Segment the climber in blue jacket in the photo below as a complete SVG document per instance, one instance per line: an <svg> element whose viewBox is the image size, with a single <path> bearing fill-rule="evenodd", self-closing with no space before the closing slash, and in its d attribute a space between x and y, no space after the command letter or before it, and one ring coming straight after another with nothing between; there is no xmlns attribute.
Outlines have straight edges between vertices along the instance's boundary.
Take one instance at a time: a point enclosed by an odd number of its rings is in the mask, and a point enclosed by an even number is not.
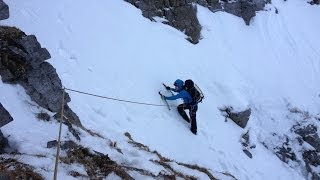
<svg viewBox="0 0 320 180"><path fill-rule="evenodd" d="M178 94L170 96L170 97L165 96L161 95L167 100L175 100L180 98L184 100L183 101L184 103L179 105L177 108L177 109L179 113L183 118L185 120L189 123L191 118L191 132L196 135L197 133L196 113L198 108L197 104L192 104L192 98L190 94L185 90L183 81L179 79L177 79L174 83L175 88L171 88L170 86L166 86L167 91L168 90L171 90L178 93ZM188 109L190 118L190 120L185 111L185 109Z"/></svg>

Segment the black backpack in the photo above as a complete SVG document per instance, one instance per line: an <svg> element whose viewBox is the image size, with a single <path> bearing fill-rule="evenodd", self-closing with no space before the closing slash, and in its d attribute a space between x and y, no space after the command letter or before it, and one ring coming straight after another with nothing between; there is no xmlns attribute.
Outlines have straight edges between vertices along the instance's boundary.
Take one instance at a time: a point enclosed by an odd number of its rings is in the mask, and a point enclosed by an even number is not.
<svg viewBox="0 0 320 180"><path fill-rule="evenodd" d="M199 87L195 84L194 83L192 80L189 79L185 81L184 85L184 89L190 94L192 98L192 102L189 104L197 104L201 102L204 98L204 96L202 92Z"/></svg>

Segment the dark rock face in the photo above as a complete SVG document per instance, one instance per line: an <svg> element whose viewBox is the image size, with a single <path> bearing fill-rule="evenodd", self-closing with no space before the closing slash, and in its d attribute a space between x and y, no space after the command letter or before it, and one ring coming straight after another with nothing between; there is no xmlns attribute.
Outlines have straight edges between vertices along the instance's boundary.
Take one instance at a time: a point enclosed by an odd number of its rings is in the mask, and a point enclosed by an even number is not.
<svg viewBox="0 0 320 180"><path fill-rule="evenodd" d="M312 5L319 5L320 4L320 0L313 0L309 3Z"/></svg>
<svg viewBox="0 0 320 180"><path fill-rule="evenodd" d="M224 108L220 108L220 110L226 118L226 119L228 118L232 120L238 125L243 128L245 128L249 119L251 114L251 110L250 108L244 111L240 112L235 112L232 107L222 107Z"/></svg>
<svg viewBox="0 0 320 180"><path fill-rule="evenodd" d="M229 13L243 18L246 24L247 25L251 24L250 23L251 18L255 16L256 15L257 5L253 1L249 0L238 0L240 1L230 3L226 3L224 7L225 7L225 11Z"/></svg>
<svg viewBox="0 0 320 180"><path fill-rule="evenodd" d="M225 11L232 14L243 18L246 24L249 25L252 18L256 15L256 11L262 10L267 2L264 0L237 0L233 1L225 0L220 1L218 0L125 0L133 5L138 8L142 10L142 15L150 20L154 20L154 17L160 17L165 18L168 22L162 22L184 32L188 37L188 39L191 43L196 44L198 43L201 37L201 26L197 18L197 8L196 3L207 8L213 12L221 11Z"/></svg>
<svg viewBox="0 0 320 180"><path fill-rule="evenodd" d="M0 127L1 127L7 124L12 121L13 121L13 119L7 110L3 107L1 103L0 104Z"/></svg>
<svg viewBox="0 0 320 180"><path fill-rule="evenodd" d="M5 149L9 147L9 146L7 138L4 137L0 129L0 154L5 153Z"/></svg>
<svg viewBox="0 0 320 180"><path fill-rule="evenodd" d="M138 8L142 10L143 16L151 20L155 17L163 17L169 21L164 23L167 24L181 31L184 31L187 36L189 41L195 44L199 42L200 36L201 27L199 22L197 18L197 9L195 5L191 2L184 0L125 0Z"/></svg>
<svg viewBox="0 0 320 180"><path fill-rule="evenodd" d="M19 84L23 86L30 98L42 107L54 112L60 112L62 105L62 95L63 93L61 81L58 76L54 67L44 60L51 58L49 52L44 48L42 48L34 35L27 36L21 31L12 27L0 27L0 69L0 73L3 83ZM72 123L81 127L81 123L79 119L72 110L68 107L67 103L70 102L70 96L65 92L64 104L66 116L71 115Z"/></svg>
<svg viewBox="0 0 320 180"><path fill-rule="evenodd" d="M260 11L264 9L266 3L271 3L271 1L269 0L234 0L236 1L228 0L222 0L223 3L218 4L220 3L217 1L210 1L207 6L211 11L215 12L221 10L239 17L242 17L247 25L249 25L252 18L256 15L256 11Z"/></svg>
<svg viewBox="0 0 320 180"><path fill-rule="evenodd" d="M0 0L0 20L8 19L9 17L9 9L8 5L3 2L3 0Z"/></svg>
<svg viewBox="0 0 320 180"><path fill-rule="evenodd" d="M36 69L32 69L28 75L27 76L27 81L23 81L22 84L26 91L31 97L33 101L37 102L40 106L44 107L49 110L54 112L58 112L61 108L62 100L62 95L63 91L61 90L62 86L61 82L53 66L46 62L44 62ZM66 94L65 102L70 102L70 97Z"/></svg>

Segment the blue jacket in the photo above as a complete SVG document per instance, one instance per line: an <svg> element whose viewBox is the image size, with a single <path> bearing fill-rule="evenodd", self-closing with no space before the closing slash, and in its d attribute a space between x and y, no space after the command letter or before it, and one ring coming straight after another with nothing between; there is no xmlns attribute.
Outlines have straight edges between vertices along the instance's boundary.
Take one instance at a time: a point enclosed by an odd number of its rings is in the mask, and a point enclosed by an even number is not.
<svg viewBox="0 0 320 180"><path fill-rule="evenodd" d="M175 86L176 84L177 89L171 89L175 92L178 92L178 94L168 97L165 97L166 100L175 100L181 98L183 99L184 103L186 103L187 104L192 102L192 98L190 94L187 91L183 89L183 81L179 79L175 81Z"/></svg>

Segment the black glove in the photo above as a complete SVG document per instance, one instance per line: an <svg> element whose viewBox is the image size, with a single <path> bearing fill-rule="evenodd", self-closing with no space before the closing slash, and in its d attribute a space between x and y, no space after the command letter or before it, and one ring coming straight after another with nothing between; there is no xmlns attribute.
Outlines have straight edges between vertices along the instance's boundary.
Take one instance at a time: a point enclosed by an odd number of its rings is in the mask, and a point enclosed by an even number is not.
<svg viewBox="0 0 320 180"><path fill-rule="evenodd" d="M164 87L168 90L171 90L171 87L168 86Z"/></svg>

